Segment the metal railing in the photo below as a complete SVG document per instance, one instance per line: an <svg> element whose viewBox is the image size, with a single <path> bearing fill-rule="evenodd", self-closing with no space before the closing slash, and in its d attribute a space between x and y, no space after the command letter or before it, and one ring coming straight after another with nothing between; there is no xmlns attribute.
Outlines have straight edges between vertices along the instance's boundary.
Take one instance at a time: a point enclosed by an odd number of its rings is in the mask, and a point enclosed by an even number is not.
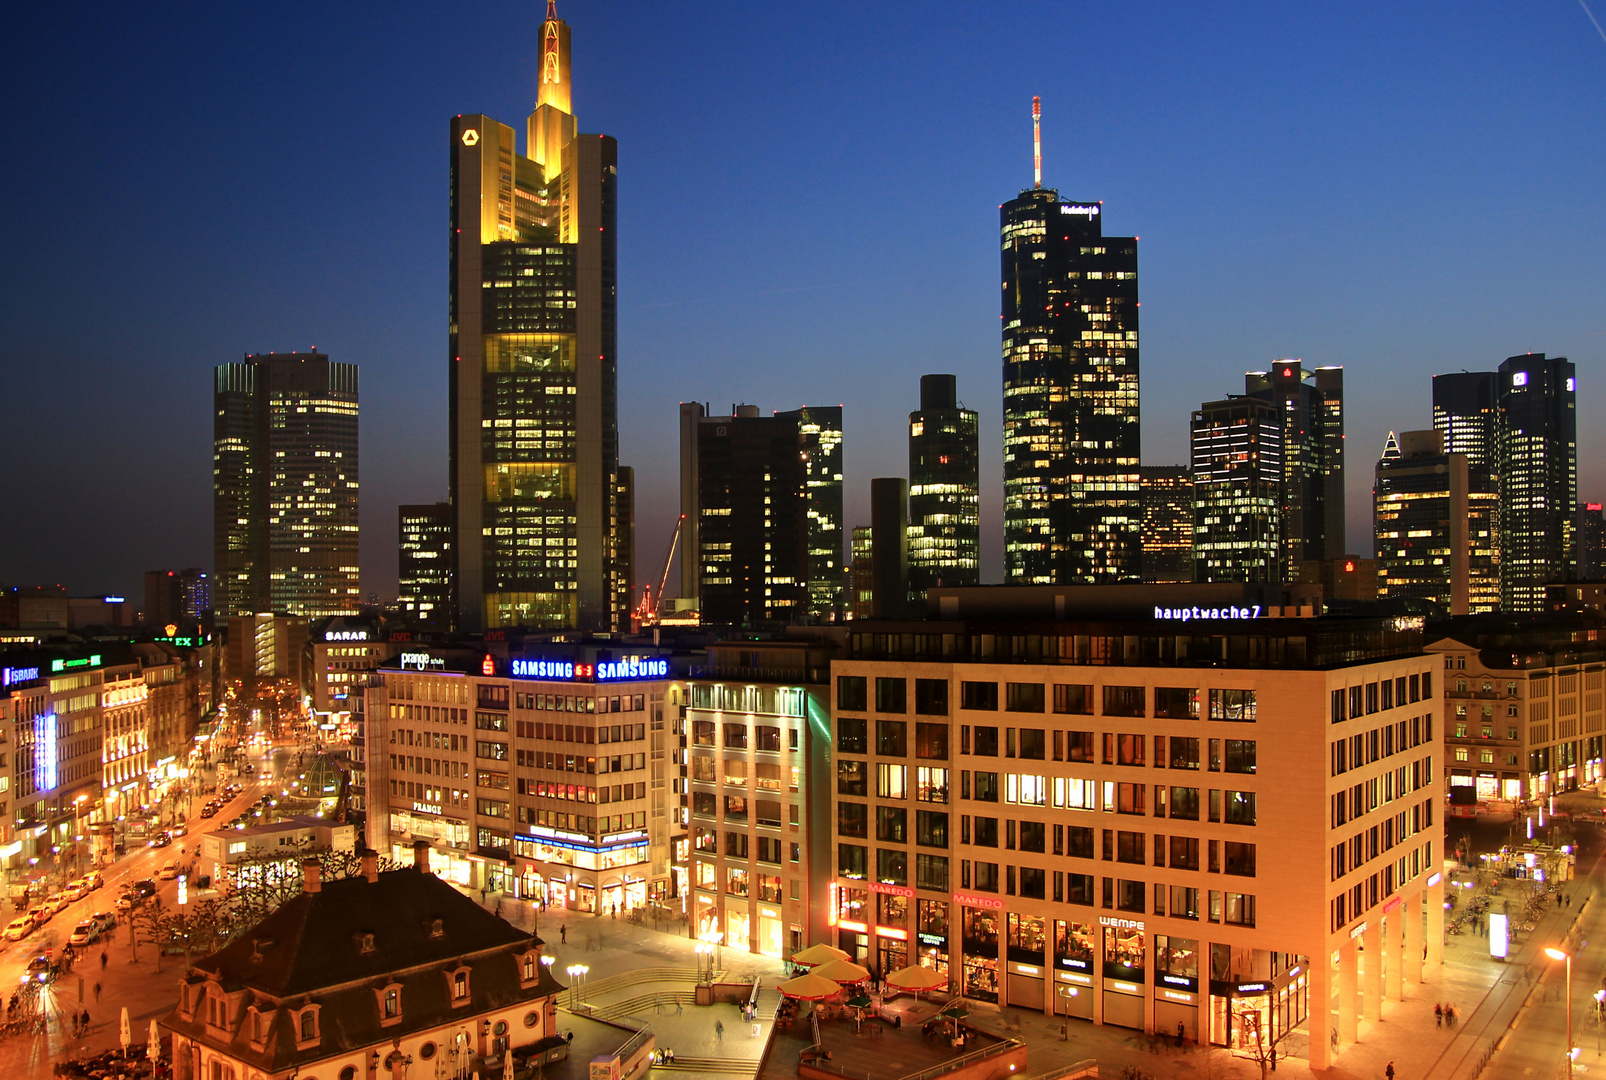
<svg viewBox="0 0 1606 1080"><path fill-rule="evenodd" d="M1073 1080L1084 1077L1099 1077L1097 1059L1085 1059L1077 1062L1035 1075L1027 1080Z"/></svg>
<svg viewBox="0 0 1606 1080"><path fill-rule="evenodd" d="M897 1080L929 1080L963 1068L989 1057L1025 1047L1024 1041L1012 1038L993 1046L983 1047L956 1058L914 1073L905 1074Z"/></svg>

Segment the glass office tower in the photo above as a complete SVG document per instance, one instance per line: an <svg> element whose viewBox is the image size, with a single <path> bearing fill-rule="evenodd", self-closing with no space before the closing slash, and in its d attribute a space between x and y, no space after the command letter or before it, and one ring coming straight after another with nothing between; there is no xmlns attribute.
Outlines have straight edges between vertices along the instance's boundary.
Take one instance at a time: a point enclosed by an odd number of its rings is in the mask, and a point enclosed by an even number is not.
<svg viewBox="0 0 1606 1080"><path fill-rule="evenodd" d="M1504 611L1531 612L1545 609L1545 584L1566 580L1571 565L1573 518L1577 497L1576 383L1574 366L1568 359L1537 353L1509 357L1497 370L1497 466L1500 478L1501 599Z"/></svg>
<svg viewBox="0 0 1606 1080"><path fill-rule="evenodd" d="M358 554L358 373L356 365L331 362L324 353L248 354L242 362L217 366L214 381L214 479L215 611L222 618L266 612L313 617L356 613L360 602Z"/></svg>
<svg viewBox="0 0 1606 1080"><path fill-rule="evenodd" d="M1137 239L1103 235L1101 202L1062 202L1055 190L1035 187L1001 206L1003 402L1006 579L1013 584L1069 584L1135 581L1141 577L1140 443Z"/></svg>
<svg viewBox="0 0 1606 1080"><path fill-rule="evenodd" d="M1280 409L1276 404L1254 398L1234 398L1204 404L1193 413L1191 431L1194 508L1194 580L1198 582L1278 582L1281 578L1281 488L1285 474Z"/></svg>
<svg viewBox="0 0 1606 1080"><path fill-rule="evenodd" d="M450 124L450 473L458 628L468 633L503 626L618 631L628 626L630 587L619 542L616 332L616 142L609 136L578 135L570 101L569 30L550 3L540 32L539 95L520 153L513 128L482 114L458 115Z"/></svg>
<svg viewBox="0 0 1606 1080"><path fill-rule="evenodd" d="M959 406L955 376L943 374L922 375L920 386L920 409L909 415L908 570L910 599L918 613L930 587L979 585L979 428L977 411Z"/></svg>
<svg viewBox="0 0 1606 1080"><path fill-rule="evenodd" d="M1276 361L1269 371L1246 372L1246 396L1275 404L1279 410L1283 442L1280 523L1283 581L1301 581L1301 563L1326 562L1346 555L1345 525L1343 367L1329 366L1306 370L1298 359Z"/></svg>
<svg viewBox="0 0 1606 1080"><path fill-rule="evenodd" d="M777 413L778 417L795 419L802 437L808 503L809 613L816 622L830 622L836 617L844 579L843 455L842 444L843 419L841 406L815 406Z"/></svg>

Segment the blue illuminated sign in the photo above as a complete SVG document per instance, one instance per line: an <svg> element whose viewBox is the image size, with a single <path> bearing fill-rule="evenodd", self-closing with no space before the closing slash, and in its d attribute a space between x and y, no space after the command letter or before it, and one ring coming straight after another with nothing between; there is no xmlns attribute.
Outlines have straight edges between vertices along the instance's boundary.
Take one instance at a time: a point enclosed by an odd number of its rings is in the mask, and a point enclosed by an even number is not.
<svg viewBox="0 0 1606 1080"><path fill-rule="evenodd" d="M56 788L58 779L57 718L55 713L51 712L37 718L36 725L35 781L37 790L46 791Z"/></svg>
<svg viewBox="0 0 1606 1080"><path fill-rule="evenodd" d="M38 679L40 675L40 668L36 667L16 668L9 667L0 672L0 686L9 686L19 683Z"/></svg>
<svg viewBox="0 0 1606 1080"><path fill-rule="evenodd" d="M615 661L605 661L594 664L579 663L569 660L517 659L510 660L511 677L530 679L609 682L666 678L670 675L668 658L632 657Z"/></svg>
<svg viewBox="0 0 1606 1080"><path fill-rule="evenodd" d="M595 667L597 681L610 681L663 678L668 676L670 662L665 658L632 657L624 660L598 663Z"/></svg>
<svg viewBox="0 0 1606 1080"><path fill-rule="evenodd" d="M512 659L511 664L512 677L538 679L572 679L575 674L575 666L572 661Z"/></svg>
<svg viewBox="0 0 1606 1080"><path fill-rule="evenodd" d="M1222 621L1258 618L1263 609L1261 605L1247 605L1207 608L1195 607L1173 608L1154 607L1154 618L1158 619L1183 621L1200 620Z"/></svg>

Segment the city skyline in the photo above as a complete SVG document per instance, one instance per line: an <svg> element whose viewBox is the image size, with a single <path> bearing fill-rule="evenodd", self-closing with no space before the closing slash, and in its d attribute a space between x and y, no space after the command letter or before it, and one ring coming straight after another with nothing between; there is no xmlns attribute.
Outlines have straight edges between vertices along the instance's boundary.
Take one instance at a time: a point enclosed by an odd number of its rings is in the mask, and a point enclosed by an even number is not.
<svg viewBox="0 0 1606 1080"><path fill-rule="evenodd" d="M1579 12L1559 7L1521 21L1486 11L1450 30L1438 15L1354 12L1333 26L1302 18L1180 13L1165 31L1132 16L1067 9L1048 28L1086 41L1132 39L1110 58L1111 86L1084 88L1044 44L1019 45L1019 20L967 21L966 45L1004 74L945 127L947 103L909 98L952 58L956 7L914 24L890 11L849 15L811 8L829 27L830 104L869 114L823 153L848 182L827 197L805 182L818 119L785 100L809 79L784 62L819 58L787 40L793 15L740 18L715 7L690 30L643 6L621 20L574 2L560 9L577 34L581 126L621 137L621 460L638 465L637 583L655 570L674 524L674 404L659 389L674 372L674 398L844 402L846 529L869 521L869 478L903 473L904 425L921 372L954 371L981 417L982 580L1002 579L1001 482L993 217L999 197L1031 183L1028 98L1044 97L1044 185L1099 196L1144 245L1145 465L1185 461L1189 409L1284 355L1349 368L1348 434L1360 447L1380 446L1385 432L1429 427L1431 375L1487 368L1524 349L1569 357L1581 370L1580 499L1598 498L1603 479L1592 371L1606 333L1590 321L1602 226L1585 180L1598 172L1596 88L1606 81L1606 51ZM55 527L11 536L0 553L10 583L63 580L74 593L135 591L143 569L209 561L202 372L243 352L308 346L365 367L363 592L394 593L395 507L445 496L445 389L439 366L445 273L437 232L446 182L440 124L465 107L519 117L536 97L539 4L490 8L509 29L484 58L421 13L383 29L386 58L355 53L349 74L317 76L298 90L261 82L199 49L192 76L127 75L115 62L81 88L69 82L125 42L129 27L110 16L54 71L28 58L12 72L25 110L54 100L67 120L100 106L87 137L126 165L68 225L68 244L40 227L74 188L54 166L8 180L18 292L6 310L7 369L30 406L0 444L34 486L27 505ZM305 47L314 60L346 50L358 31L338 15L261 25L217 17L180 28L178 14L137 28L159 56L213 39L247 51ZM218 149L313 161L313 182L198 195L219 166L187 145L183 128L233 103L237 121ZM649 92L670 79L704 106L698 127L736 140L695 164L656 126L678 111ZM170 485L77 498L112 453L159 457L175 474ZM376 113L383 160L354 172L324 115L358 107ZM871 192L921 175L923 230L870 205ZM360 77L419 60L428 49L432 75L371 104ZM1348 547L1367 552L1369 469L1350 469ZM1232 35L1275 59L1250 78L1231 69L1240 52L1204 57ZM963 146L972 175L932 184L931 170ZM117 514L128 549L109 550L95 515ZM99 265L85 276L60 257L87 241ZM798 174L752 203L743 181ZM173 152L193 167L153 179L152 167ZM61 317L63 295L88 295L90 313ZM33 12L32 40L67 32ZM1392 71L1382 85L1357 83L1373 68ZM729 57L703 71L682 57ZM1509 222L1494 234L1480 224L1496 212ZM1393 59L1410 54L1418 70L1401 74ZM169 108L207 99L198 115ZM71 363L80 378L48 380ZM93 94L120 76L119 95Z"/></svg>

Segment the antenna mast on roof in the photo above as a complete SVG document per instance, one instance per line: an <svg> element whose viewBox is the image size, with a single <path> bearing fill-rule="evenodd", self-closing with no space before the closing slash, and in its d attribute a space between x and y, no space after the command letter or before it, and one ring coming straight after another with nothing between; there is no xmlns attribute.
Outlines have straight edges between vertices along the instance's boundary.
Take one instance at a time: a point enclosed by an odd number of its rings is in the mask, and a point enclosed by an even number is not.
<svg viewBox="0 0 1606 1080"><path fill-rule="evenodd" d="M1040 98L1034 95L1032 108L1034 153L1034 189L1041 189L1041 175Z"/></svg>

